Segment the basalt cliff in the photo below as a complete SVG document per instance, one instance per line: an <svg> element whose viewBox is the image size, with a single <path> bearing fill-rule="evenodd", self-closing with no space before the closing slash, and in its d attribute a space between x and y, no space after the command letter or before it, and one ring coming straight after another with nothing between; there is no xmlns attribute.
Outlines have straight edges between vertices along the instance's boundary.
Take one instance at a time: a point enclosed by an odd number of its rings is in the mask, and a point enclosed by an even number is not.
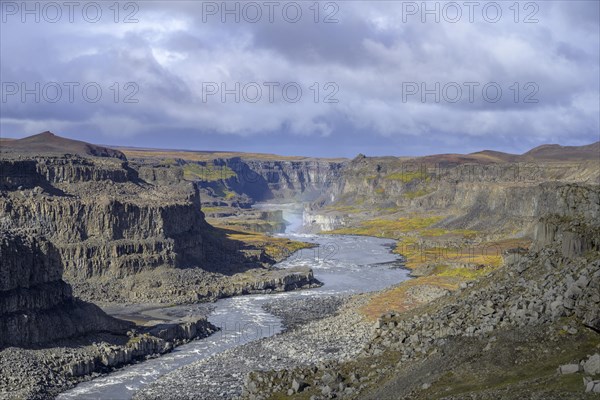
<svg viewBox="0 0 600 400"><path fill-rule="evenodd" d="M268 255L241 242L229 239L223 231L214 228L207 223L201 210L200 193L196 183L185 180L182 169L174 166L162 166L129 163L124 154L118 151L61 138L47 132L28 138L9 142L2 147L0 186L0 224L7 229L24 229L46 237L55 247L64 265L64 277L80 298L97 301L151 301L188 302L212 300L223 296L272 290L284 290L316 284L309 269L282 273L276 270L271 276L264 270L275 262ZM248 274L241 278L236 274L244 272Z"/></svg>
<svg viewBox="0 0 600 400"><path fill-rule="evenodd" d="M340 178L327 194L314 201L306 210L305 220L328 231L350 225L361 219L366 220L386 215L415 213L444 216L435 226L440 228L485 230L491 233L531 235L537 216L551 212L560 202L556 191L567 190L564 184L596 185L600 183L600 172L599 168L600 142L587 146L558 149L549 146L548 151L535 149L522 155L513 155L495 152L483 152L466 155L442 155L401 159L390 157L372 157L359 156L345 164Z"/></svg>
<svg viewBox="0 0 600 400"><path fill-rule="evenodd" d="M2 261L0 267L0 348L11 346L28 346L40 344L99 331L124 333L132 324L109 317L96 306L73 298L70 286L62 279L63 267L59 251L47 240L38 236L9 231L2 231L0 241L0 252Z"/></svg>
<svg viewBox="0 0 600 400"><path fill-rule="evenodd" d="M109 316L97 306L74 297L70 285L63 280L63 265L60 252L49 240L29 230L1 230L0 238L0 398L47 399L81 381L130 363L171 351L176 346L197 338L206 337L217 329L204 318L196 318L148 326L138 326L134 323Z"/></svg>

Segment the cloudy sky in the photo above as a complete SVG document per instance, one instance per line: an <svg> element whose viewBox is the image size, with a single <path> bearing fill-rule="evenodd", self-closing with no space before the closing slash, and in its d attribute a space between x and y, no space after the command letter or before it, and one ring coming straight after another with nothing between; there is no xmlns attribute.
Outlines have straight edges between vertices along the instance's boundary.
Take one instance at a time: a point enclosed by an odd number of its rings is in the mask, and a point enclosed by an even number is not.
<svg viewBox="0 0 600 400"><path fill-rule="evenodd" d="M0 131L3 137L21 137L47 130L69 137L103 144L205 150L230 150L318 156L401 155L478 151L485 148L520 153L545 142L579 146L599 140L600 96L600 62L599 1L590 1L484 2L460 2L344 1L250 2L150 1L120 2L116 8L113 1L77 2L73 6L59 3L2 1L0 72L2 84Z"/></svg>

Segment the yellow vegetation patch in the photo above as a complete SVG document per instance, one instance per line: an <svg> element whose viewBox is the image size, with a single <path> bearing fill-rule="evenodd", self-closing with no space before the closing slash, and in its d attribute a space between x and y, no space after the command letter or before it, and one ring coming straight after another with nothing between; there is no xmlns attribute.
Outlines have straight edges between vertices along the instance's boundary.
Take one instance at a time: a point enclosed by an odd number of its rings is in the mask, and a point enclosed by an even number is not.
<svg viewBox="0 0 600 400"><path fill-rule="evenodd" d="M404 217L397 219L375 219L362 222L358 227L342 228L327 232L337 234L350 234L383 237L398 238L406 233L418 231L428 227L440 221L444 217L434 216L426 217Z"/></svg>
<svg viewBox="0 0 600 400"><path fill-rule="evenodd" d="M210 164L206 165L202 165L193 163L183 165L184 179L191 180L212 181L228 179L228 178L236 176L235 172L226 166L215 166Z"/></svg>
<svg viewBox="0 0 600 400"><path fill-rule="evenodd" d="M404 183L408 183L412 181L417 179L425 181L429 180L429 176L426 170L418 170L416 171L404 171L393 173L388 175L383 179L390 180L395 180L400 181Z"/></svg>
<svg viewBox="0 0 600 400"><path fill-rule="evenodd" d="M400 285L376 295L365 305L361 307L360 312L370 319L375 320L388 311L394 311L400 313L413 309L423 304L409 293L411 288L417 288L420 286L433 286L449 290L456 290L463 280L462 278L443 276L427 276L413 279L404 282Z"/></svg>
<svg viewBox="0 0 600 400"><path fill-rule="evenodd" d="M236 210L230 207L223 206L221 207L202 207L201 210L205 213L218 213L231 212L232 214Z"/></svg>
<svg viewBox="0 0 600 400"><path fill-rule="evenodd" d="M420 231L420 236L427 237L437 237L446 235L453 236L460 236L466 238L474 238L478 233L477 231L464 229L455 229L449 230L442 228L428 228Z"/></svg>
<svg viewBox="0 0 600 400"><path fill-rule="evenodd" d="M501 265L503 251L512 247L527 246L528 240L512 241L502 241L486 242L476 245L467 245L455 247L449 246L442 241L437 245L423 245L417 237L407 237L398 241L394 252L403 255L406 259L405 266L410 269L415 269L425 265L437 264L468 265L481 265L495 268ZM476 233L466 231L464 237L472 237ZM448 231L449 234L460 234L460 231Z"/></svg>
<svg viewBox="0 0 600 400"><path fill-rule="evenodd" d="M478 279L489 274L502 265L502 254L506 249L518 247L529 247L530 241L526 239L509 239L483 243L469 248L433 247L428 248L418 247L418 237L412 236L401 240L394 251L406 257L406 267L413 269L432 265L427 276L420 277L404 282L398 286L383 292L373 297L370 302L361 308L361 312L371 319L375 319L388 311L403 312L413 309L423 304L414 297L409 289L421 286L432 286L455 291L461 283Z"/></svg>
<svg viewBox="0 0 600 400"><path fill-rule="evenodd" d="M414 199L420 197L422 197L430 193L430 192L424 189L418 189L414 191L409 191L405 192L401 195L404 195L402 196L408 199Z"/></svg>
<svg viewBox="0 0 600 400"><path fill-rule="evenodd" d="M486 275L493 271L497 267L493 266L484 266L480 268L469 268L463 267L455 268L445 265L440 265L434 270L434 275L442 277L452 277L459 278L463 280L474 280Z"/></svg>
<svg viewBox="0 0 600 400"><path fill-rule="evenodd" d="M249 246L264 250L266 254L276 260L281 260L291 255L296 251L306 248L310 248L315 246L315 244L290 240L286 238L275 237L259 233L244 231L239 231L227 230L227 237L230 239L240 241Z"/></svg>

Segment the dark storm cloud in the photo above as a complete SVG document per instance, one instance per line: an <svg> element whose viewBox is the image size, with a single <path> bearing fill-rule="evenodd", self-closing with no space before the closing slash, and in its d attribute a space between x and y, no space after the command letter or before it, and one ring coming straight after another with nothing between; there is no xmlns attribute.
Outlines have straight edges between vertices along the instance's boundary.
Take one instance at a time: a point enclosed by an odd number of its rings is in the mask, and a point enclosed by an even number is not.
<svg viewBox="0 0 600 400"><path fill-rule="evenodd" d="M531 10L522 2L517 24L508 3L502 3L504 17L496 23L487 22L477 11L472 24L465 15L458 23L422 21L420 15L403 15L407 2L336 2L335 23L322 22L331 10L322 2L317 24L309 1L301 3L303 18L292 24L276 12L272 23L264 16L258 23L234 22L231 14L223 24L220 13L206 14L207 9L223 3L139 1L138 24L113 23L110 12L98 23L24 23L10 15L2 24L1 81L27 84L55 82L99 83L104 95L97 103L77 97L74 102L22 101L19 93L2 102L1 133L21 136L49 129L98 142L215 149L235 144L239 150L328 155L351 155L357 152L406 154L433 151L470 151L485 147L518 152L544 142L579 144L598 140L599 72L598 2L537 2L536 23L521 23ZM255 104L243 96L237 103L234 94L206 96L207 83L219 88L260 87L263 95ZM282 95L281 86L293 81L303 89L299 102L288 102ZM123 103L126 83L137 84L136 103ZM264 82L278 82L272 102ZM114 101L112 84L119 83L119 101ZM438 89L437 93L422 96L421 89ZM494 98L496 86L502 90L502 97ZM339 102L324 103L326 94ZM462 96L455 100L456 88L462 89Z"/></svg>

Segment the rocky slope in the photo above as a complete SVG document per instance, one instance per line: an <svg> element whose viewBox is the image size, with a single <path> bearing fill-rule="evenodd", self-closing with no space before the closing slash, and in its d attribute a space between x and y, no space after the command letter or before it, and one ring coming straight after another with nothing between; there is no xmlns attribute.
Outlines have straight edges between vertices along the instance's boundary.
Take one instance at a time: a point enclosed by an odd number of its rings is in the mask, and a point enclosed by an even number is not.
<svg viewBox="0 0 600 400"><path fill-rule="evenodd" d="M371 325L355 312L355 307L365 302L365 296L356 296L351 299L335 296L327 298L310 298L292 302L284 300L277 301L267 307L284 319L284 323L291 329L281 334L251 342L231 349L204 360L191 364L165 375L155 382L143 388L135 394L134 399L206 399L214 400L238 398L242 393L245 376L258 366L263 369L272 368L279 370L291 369L300 364L308 362L321 363L333 360L349 360L359 354L363 346L368 343L371 331Z"/></svg>
<svg viewBox="0 0 600 400"><path fill-rule="evenodd" d="M60 254L51 242L32 232L1 230L0 238L0 398L50 398L56 393L96 374L145 358L170 351L177 345L199 337L204 337L217 330L203 318L170 322L146 327L138 327L134 323L110 317L97 306L73 297L70 285L62 280L63 266Z"/></svg>
<svg viewBox="0 0 600 400"><path fill-rule="evenodd" d="M596 362L600 341L600 246L597 240L600 226L600 203L598 199L598 186L570 184L556 187L548 197L534 200L548 203L544 213L538 215L533 246L530 251L519 250L505 253L504 266L475 282L465 285L459 290L410 311L387 313L376 322L371 339L355 361L329 363L325 365L298 367L284 371L255 372L249 375L245 385L244 398L261 399L286 395L300 398L447 399L541 398L545 399L594 398L593 392L600 392L600 365Z"/></svg>

